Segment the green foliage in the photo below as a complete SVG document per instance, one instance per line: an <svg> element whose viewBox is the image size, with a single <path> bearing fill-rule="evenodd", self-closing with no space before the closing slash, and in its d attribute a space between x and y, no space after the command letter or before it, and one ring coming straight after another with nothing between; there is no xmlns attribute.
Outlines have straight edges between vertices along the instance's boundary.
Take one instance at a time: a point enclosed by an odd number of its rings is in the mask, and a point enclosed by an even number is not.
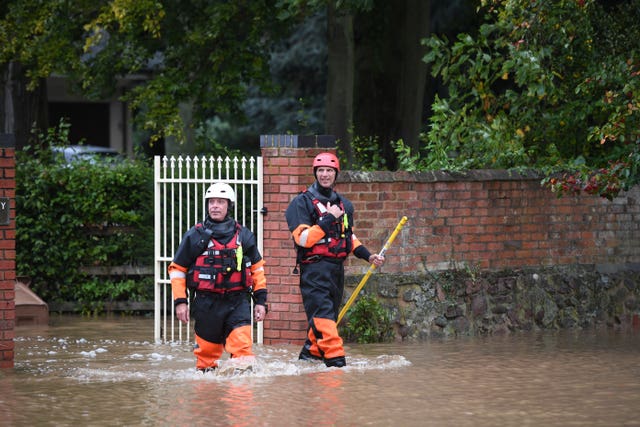
<svg viewBox="0 0 640 427"><path fill-rule="evenodd" d="M295 18L308 12L322 9L327 6L327 3L332 2L334 7L338 10L351 11L357 10L368 11L374 8L375 4L374 0L295 0L277 0L276 4L279 10L279 16L281 20Z"/></svg>
<svg viewBox="0 0 640 427"><path fill-rule="evenodd" d="M99 278L91 277L75 288L74 293L71 300L77 302L79 306L79 310L84 314L98 314L105 310L104 306L106 302L115 302L119 301L136 302L152 301L154 296L154 288L153 279L149 277L138 280L127 279L119 280L104 280Z"/></svg>
<svg viewBox="0 0 640 427"><path fill-rule="evenodd" d="M222 120L217 116L201 123L194 131L195 148L191 154L198 155L205 155L215 153L223 157L227 156L232 157L242 157L246 155L259 155L258 151L246 146L241 147L232 143L239 140L237 129L232 128L230 123ZM241 138L240 141L244 142Z"/></svg>
<svg viewBox="0 0 640 427"><path fill-rule="evenodd" d="M352 147L354 155L354 162L348 166L353 170L382 170L386 169L386 161L381 151L378 137L368 137L352 136ZM344 155L344 153L339 154Z"/></svg>
<svg viewBox="0 0 640 427"><path fill-rule="evenodd" d="M327 26L325 13L316 13L303 21L294 28L290 36L275 44L272 49L269 60L270 73L274 84L267 92L252 85L248 90L248 95L242 106L247 122L239 129L243 134L257 135L262 133L279 134L287 133L309 135L324 133L324 124L325 94L327 82L327 55L326 36Z"/></svg>
<svg viewBox="0 0 640 427"><path fill-rule="evenodd" d="M372 343L390 341L393 337L394 333L389 313L374 296L362 295L356 302L347 312L345 316L345 324L341 326L343 335L346 341L361 343Z"/></svg>
<svg viewBox="0 0 640 427"><path fill-rule="evenodd" d="M605 8L595 1L532 2L523 0L482 1L485 21L476 35L460 34L452 45L443 37L434 36L426 41L430 51L424 59L432 65L433 75L441 78L448 89L448 96L436 97L428 134L419 159L404 158L414 167L430 169L534 167L550 177L543 182L559 193L585 191L611 198L621 189L627 189L640 180L634 161L638 156L640 140L640 39L630 35L640 33L640 0L630 0Z"/></svg>
<svg viewBox="0 0 640 427"><path fill-rule="evenodd" d="M81 50L78 40L83 30L77 21L84 21L96 11L95 2L86 2L81 6L75 2L57 0L53 1L21 0L17 1L3 1L0 10L0 65L18 61L25 68L29 82L29 89L34 89L40 83L39 79L44 78L55 72L72 76L78 71L78 54Z"/></svg>
<svg viewBox="0 0 640 427"><path fill-rule="evenodd" d="M47 301L76 300L88 292L84 287L91 287L89 277L80 271L83 266L151 265L153 260L153 168L144 162L131 160L122 163L96 164L81 161L70 164L53 158L49 149L28 149L17 153L16 170L16 265L18 275L31 277L33 290ZM63 125L37 137L45 141L41 146L66 145L68 138L68 126Z"/></svg>
<svg viewBox="0 0 640 427"><path fill-rule="evenodd" d="M41 79L55 73L68 76L88 98L104 98L115 93L117 76L145 76L125 92L122 98L134 109L136 122L140 129L148 131L153 142L165 136L172 136L184 141L186 127L180 114L180 105L187 104L193 106L195 123L218 114L237 113L250 84L267 88L270 83L268 60L272 43L288 30L290 23L279 20L278 7L272 2L240 2L212 1L189 5L179 2L151 0L87 1L37 0L7 0L0 9L0 65L18 61L25 69L32 89L39 85Z"/></svg>
<svg viewBox="0 0 640 427"><path fill-rule="evenodd" d="M383 3L366 0L325 1L319 0L278 0L274 2L243 2L209 1L187 6L180 2L149 0L90 1L82 0L7 0L0 4L0 68L18 62L33 90L51 74L65 75L90 99L114 96L118 76L145 76L123 92L123 99L133 108L138 132L146 131L152 143L167 135L183 140L187 132L196 134L198 151L230 145L229 133L235 136L231 149L245 149L249 134L278 132L321 133L327 45L323 41L327 4L342 14L376 10ZM425 58L434 74L448 90L436 97L420 150L408 149L401 140L392 144L400 167L407 170L534 167L548 176L543 182L559 195L584 191L610 198L639 181L638 164L640 136L640 0L605 1L571 0L552 2L518 0L480 0L483 23L477 32L450 37L436 36L424 41L429 49ZM355 169L382 169L393 167L386 144L396 130L373 126L368 135L377 133L383 137L354 138ZM187 129L179 112L185 104L193 107L193 129ZM447 15L464 2L436 2L434 11ZM379 33L359 35L384 38L387 16L382 13ZM362 40L357 46L375 45L371 40Z"/></svg>

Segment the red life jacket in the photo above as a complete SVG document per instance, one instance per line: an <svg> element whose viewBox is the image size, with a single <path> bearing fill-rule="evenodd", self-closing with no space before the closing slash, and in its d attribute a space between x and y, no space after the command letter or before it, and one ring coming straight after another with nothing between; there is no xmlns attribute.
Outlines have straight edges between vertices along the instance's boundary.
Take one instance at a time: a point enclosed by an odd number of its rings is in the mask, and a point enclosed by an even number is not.
<svg viewBox="0 0 640 427"><path fill-rule="evenodd" d="M208 246L197 258L187 274L187 285L191 290L223 293L247 290L251 288L253 284L250 271L251 262L243 255L240 237L241 226L237 223L235 235L227 244L223 245L214 239L210 239Z"/></svg>
<svg viewBox="0 0 640 427"><path fill-rule="evenodd" d="M322 257L337 259L345 259L351 251L352 247L352 234L350 226L345 228L342 220L337 219L331 224L329 233L322 239L310 248L302 248L302 252L300 262L305 263L313 262ZM327 213L326 207L317 198L313 198L312 201L315 212L316 222ZM311 198L313 193L309 192L303 193ZM340 201L340 207L344 212L344 207L342 201Z"/></svg>

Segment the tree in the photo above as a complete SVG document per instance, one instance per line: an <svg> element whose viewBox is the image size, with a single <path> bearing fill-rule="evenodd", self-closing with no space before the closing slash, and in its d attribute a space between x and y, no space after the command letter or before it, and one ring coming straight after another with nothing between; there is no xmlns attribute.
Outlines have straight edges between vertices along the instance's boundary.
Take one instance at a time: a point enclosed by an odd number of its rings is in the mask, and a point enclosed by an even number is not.
<svg viewBox="0 0 640 427"><path fill-rule="evenodd" d="M354 164L351 129L353 125L354 105L354 89L355 69L354 65L355 57L354 51L353 16L349 10L338 10L333 2L329 2L328 8L328 29L327 34L328 56L326 100L326 121L325 125L326 133L338 136L340 149L344 156L347 164Z"/></svg>
<svg viewBox="0 0 640 427"><path fill-rule="evenodd" d="M544 183L559 194L584 191L611 198L639 181L640 107L640 38L640 0L601 2L591 0L568 0L557 2L514 0L483 0L485 20L476 35L460 34L452 45L444 37L433 37L428 40L430 51L425 59L433 65L433 73L443 79L449 92L434 103L430 131L424 147L424 157L408 167L443 169L535 167L547 175Z"/></svg>
<svg viewBox="0 0 640 427"><path fill-rule="evenodd" d="M248 91L267 95L279 93L271 80L269 61L274 47L292 27L320 11L326 11L328 22L327 84L324 132L336 135L347 166L354 165L353 135L359 137L381 160L378 165L393 168L396 161L392 143L400 138L414 150L418 147L419 135L426 116L423 104L428 67L420 60L425 48L419 40L428 34L431 1L403 0L392 4L382 0L309 0L243 1L70 0L7 0L0 7L0 67L23 72L3 75L6 81L16 79L34 99L28 107L5 109L6 105L17 105L25 99L24 91L6 95L11 102L0 103L2 125L15 122L25 144L29 129L34 123L41 129L47 118L36 113L37 121L26 114L9 119L14 111L46 112L44 99L35 95L45 93L44 79L53 74L65 75L76 84L74 88L92 101L113 95L121 76L139 76L138 83L121 98L133 109L138 131L147 133L153 141L170 135L182 141L189 134L203 135L211 128L224 128L217 119L240 125L240 118L246 113L252 117L267 117L258 111L262 101L246 102ZM282 94L290 99L279 104L284 109L293 107L291 94ZM180 115L186 104L193 114ZM301 109L306 101L300 97Z"/></svg>
<svg viewBox="0 0 640 427"><path fill-rule="evenodd" d="M424 117L423 110L424 95L427 75L427 64L421 60L426 51L420 40L430 34L430 16L431 2L422 0L406 0L398 2L378 1L371 11L358 13L354 23L357 43L355 52L356 56L356 73L354 133L362 137L377 137L381 145L381 151L389 169L395 169L395 154L391 144L401 138L407 146L417 150Z"/></svg>
<svg viewBox="0 0 640 427"><path fill-rule="evenodd" d="M430 35L432 26L445 32L477 25L472 14L474 0L406 0L390 2L383 0L353 0L343 2L328 2L328 74L326 133L338 136L340 149L347 167L358 167L395 169L398 165L394 144L399 140L415 154L420 150L420 134L426 129L426 122L431 113L428 107L439 82L429 78L428 65L422 59L428 48L421 43L421 39Z"/></svg>
<svg viewBox="0 0 640 427"><path fill-rule="evenodd" d="M356 163L355 154L358 145L364 145L363 150L376 153L380 158L379 166L394 169L396 161L392 143L400 138L409 146L417 150L424 117L423 105L427 74L427 66L422 60L425 50L420 41L429 34L431 1L425 0L406 0L391 2L384 0L353 0L344 2L324 1L328 9L328 79L326 109L326 133L336 135L346 166L352 166ZM354 136L364 142L352 141ZM317 1L310 0L310 4L318 5Z"/></svg>
<svg viewBox="0 0 640 427"><path fill-rule="evenodd" d="M74 10L68 2L46 2L28 1L5 1L0 4L0 87L0 125L4 132L16 134L16 148L21 148L26 145L33 126L43 130L47 123L46 94L45 78L53 72L72 73L72 68L67 64L63 67L59 64L73 55L74 26L69 19L74 15L77 20L82 12ZM58 14L58 19L52 20L50 16Z"/></svg>
<svg viewBox="0 0 640 427"><path fill-rule="evenodd" d="M268 55L270 46L287 28L288 22L280 19L278 2L228 1L82 0L8 0L0 5L0 62L5 80L16 80L33 95L42 90L44 78L56 73L67 76L88 99L96 99L114 93L118 76L137 75L145 77L123 97L137 113L139 127L149 130L154 140L168 135L183 139L186 129L180 114L181 105L192 104L194 121L201 121L219 112L238 112L249 84L269 86ZM13 118L12 113L31 109L22 107L6 109L3 101L0 119L4 128L16 119L30 126L32 121L27 115ZM14 106L21 97L15 92L3 94ZM21 72L9 74L8 69Z"/></svg>
<svg viewBox="0 0 640 427"><path fill-rule="evenodd" d="M274 89L265 93L252 85L242 106L246 119L233 127L233 133L241 133L244 139L253 141L257 144L259 134L283 134L290 133L302 135L324 134L325 120L325 94L327 82L327 68L326 13L319 11L297 23L288 36L274 45L270 51L269 66ZM228 135L224 140L229 141L234 135Z"/></svg>

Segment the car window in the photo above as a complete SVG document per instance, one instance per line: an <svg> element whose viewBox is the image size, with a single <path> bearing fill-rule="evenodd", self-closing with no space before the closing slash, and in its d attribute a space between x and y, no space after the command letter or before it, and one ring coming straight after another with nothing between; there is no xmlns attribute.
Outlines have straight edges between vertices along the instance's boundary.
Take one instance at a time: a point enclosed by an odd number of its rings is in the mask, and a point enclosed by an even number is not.
<svg viewBox="0 0 640 427"><path fill-rule="evenodd" d="M84 160L92 162L101 161L115 161L122 160L123 157L117 152L83 152L81 153L75 153L71 156L71 160Z"/></svg>
<svg viewBox="0 0 640 427"><path fill-rule="evenodd" d="M77 162L88 162L93 164L103 162L108 163L125 161L126 157L117 151L107 147L93 146L75 145L73 146L64 146L52 147L52 149L54 156L68 164L71 164Z"/></svg>

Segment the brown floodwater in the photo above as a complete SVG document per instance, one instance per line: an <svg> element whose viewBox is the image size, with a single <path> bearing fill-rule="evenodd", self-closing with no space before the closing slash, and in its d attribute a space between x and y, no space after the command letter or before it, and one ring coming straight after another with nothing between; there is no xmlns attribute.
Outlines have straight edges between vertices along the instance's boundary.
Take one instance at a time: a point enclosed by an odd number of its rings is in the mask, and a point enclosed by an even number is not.
<svg viewBox="0 0 640 427"><path fill-rule="evenodd" d="M153 339L153 319L140 317L85 318L55 315L48 326L16 328L15 369L0 370L0 426L15 426L397 426L640 426L640 331L606 329L516 333L502 336L435 339L422 343L347 345L347 368L326 368L321 363L297 361L298 347L289 345L256 345L253 372L236 375L196 374L190 344L154 344Z"/></svg>

